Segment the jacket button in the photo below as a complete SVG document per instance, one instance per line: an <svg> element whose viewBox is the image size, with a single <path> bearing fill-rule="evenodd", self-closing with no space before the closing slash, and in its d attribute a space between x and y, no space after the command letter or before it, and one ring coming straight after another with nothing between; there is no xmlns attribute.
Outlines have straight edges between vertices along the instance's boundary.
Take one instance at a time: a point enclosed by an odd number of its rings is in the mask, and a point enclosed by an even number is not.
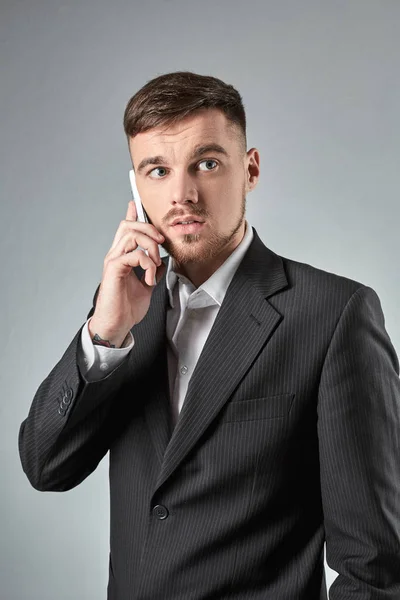
<svg viewBox="0 0 400 600"><path fill-rule="evenodd" d="M72 390L70 389L68 389L63 396L62 401L64 405L69 405L71 401L73 394Z"/></svg>
<svg viewBox="0 0 400 600"><path fill-rule="evenodd" d="M169 513L166 507L162 505L157 505L153 507L152 511L154 516L159 519L162 520L167 518L169 514Z"/></svg>

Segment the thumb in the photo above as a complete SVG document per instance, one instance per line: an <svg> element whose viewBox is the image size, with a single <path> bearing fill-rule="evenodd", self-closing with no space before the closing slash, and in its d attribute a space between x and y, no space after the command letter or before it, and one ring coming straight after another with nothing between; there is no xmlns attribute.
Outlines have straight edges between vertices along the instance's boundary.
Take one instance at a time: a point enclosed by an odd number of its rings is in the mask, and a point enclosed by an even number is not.
<svg viewBox="0 0 400 600"><path fill-rule="evenodd" d="M156 275L156 279L158 285L159 282L162 278L167 270L167 266L161 257L161 264L158 268L157 266Z"/></svg>
<svg viewBox="0 0 400 600"><path fill-rule="evenodd" d="M167 269L167 265L162 261L161 266L157 267L156 274L156 286L162 278ZM155 285L149 286L151 285L148 285L145 279L146 275L146 271L145 270L140 280L146 287L150 288L155 287Z"/></svg>

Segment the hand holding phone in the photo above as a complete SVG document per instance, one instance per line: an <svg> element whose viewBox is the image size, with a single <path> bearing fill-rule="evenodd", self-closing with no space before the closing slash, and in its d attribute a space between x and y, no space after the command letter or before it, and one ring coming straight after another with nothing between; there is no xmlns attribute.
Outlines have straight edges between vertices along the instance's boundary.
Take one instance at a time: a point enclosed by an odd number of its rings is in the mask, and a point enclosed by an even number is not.
<svg viewBox="0 0 400 600"><path fill-rule="evenodd" d="M135 181L133 180L132 192L134 196L134 201L129 202L125 220L121 221L111 247L104 260L103 275L93 315L89 324L89 331L92 338L97 334L111 345L119 348L131 328L142 320L149 309L152 292L167 268L160 257L159 246L165 239L160 232L147 220L137 192ZM133 269L138 265L145 271L140 281Z"/></svg>

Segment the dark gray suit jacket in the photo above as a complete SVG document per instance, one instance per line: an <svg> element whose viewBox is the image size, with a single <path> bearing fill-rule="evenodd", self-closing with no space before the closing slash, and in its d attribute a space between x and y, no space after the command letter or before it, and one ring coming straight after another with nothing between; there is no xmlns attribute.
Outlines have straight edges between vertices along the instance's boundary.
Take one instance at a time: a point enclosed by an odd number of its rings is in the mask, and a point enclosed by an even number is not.
<svg viewBox="0 0 400 600"><path fill-rule="evenodd" d="M81 329L35 394L27 419L21 425L19 439L21 462L31 484L40 491L66 491L83 482L109 450L111 525L108 600L322 600L327 598L323 561L323 546L326 539L327 563L340 574L330 589L331 600L400 600L400 393L399 362L384 325L384 318L377 293L361 283L279 256L266 247L253 228L254 238L229 287L191 379L176 429L171 426L166 346L166 312L168 299L164 276L154 290L147 316L132 330L136 344L123 363L101 381L89 383L81 375L76 361Z"/></svg>

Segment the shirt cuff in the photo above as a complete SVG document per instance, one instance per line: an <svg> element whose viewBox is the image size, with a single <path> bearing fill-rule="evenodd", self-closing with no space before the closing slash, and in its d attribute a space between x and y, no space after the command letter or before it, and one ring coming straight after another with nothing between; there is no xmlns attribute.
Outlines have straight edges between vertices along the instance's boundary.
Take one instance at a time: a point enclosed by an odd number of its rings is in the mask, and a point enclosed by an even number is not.
<svg viewBox="0 0 400 600"><path fill-rule="evenodd" d="M86 375L89 370L99 376L104 377L117 367L134 346L134 339L130 330L125 339L121 348L109 348L102 346L93 344L89 331L88 325L92 317L90 317L82 329L81 336L81 345L83 353L83 360L85 371L81 374Z"/></svg>

